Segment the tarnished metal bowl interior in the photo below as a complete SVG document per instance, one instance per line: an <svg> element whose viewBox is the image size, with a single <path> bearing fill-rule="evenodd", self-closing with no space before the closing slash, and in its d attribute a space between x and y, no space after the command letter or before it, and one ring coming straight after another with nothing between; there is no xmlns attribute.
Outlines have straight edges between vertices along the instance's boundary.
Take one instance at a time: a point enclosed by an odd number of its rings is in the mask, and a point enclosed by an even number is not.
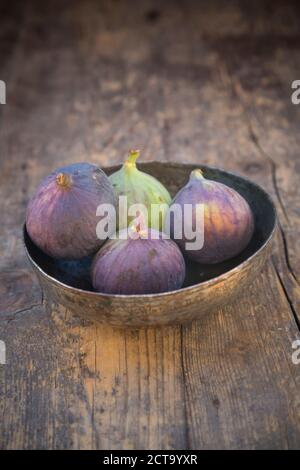
<svg viewBox="0 0 300 470"><path fill-rule="evenodd" d="M187 275L183 289L167 293L148 295L110 295L93 292L90 282L90 273L91 257L78 261L64 261L52 259L39 250L30 239L24 225L24 243L28 257L38 277L46 299L63 305L75 314L84 318L101 324L105 323L118 327L133 327L160 326L170 324L178 324L193 320L199 320L204 315L236 299L258 274L261 270L271 249L271 242L276 224L276 211L268 194L256 184L240 176L222 170L199 165L207 178L221 182L237 190L248 202L253 212L255 220L255 229L253 237L247 248L238 256L226 262L210 266L187 262ZM188 164L155 162L139 163L139 168L158 178L169 190L172 196L187 182L190 172L198 166ZM109 175L120 168L120 165L103 169Z"/></svg>

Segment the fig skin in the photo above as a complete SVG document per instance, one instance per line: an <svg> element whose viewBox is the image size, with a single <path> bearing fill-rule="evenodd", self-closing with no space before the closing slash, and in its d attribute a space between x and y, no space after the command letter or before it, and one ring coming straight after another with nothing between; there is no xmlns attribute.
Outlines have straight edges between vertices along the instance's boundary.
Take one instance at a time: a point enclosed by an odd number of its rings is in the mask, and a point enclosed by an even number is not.
<svg viewBox="0 0 300 470"><path fill-rule="evenodd" d="M205 179L201 170L195 170L191 173L189 181L177 194L172 202L170 210L173 204L178 204L183 207L185 203L193 206L192 212L193 228L195 228L195 208L197 204L204 204L204 244L201 250L186 250L185 245L184 230L182 240L175 240L187 257L192 260L204 264L216 264L232 258L236 256L246 248L252 237L254 230L254 218L250 207L245 199L235 190L221 183ZM170 233L172 238L174 233L174 222L176 222L176 217L171 217L170 224Z"/></svg>
<svg viewBox="0 0 300 470"><path fill-rule="evenodd" d="M113 186L116 198L117 206L117 231L128 227L135 217L136 216L128 216L126 221L123 222L119 220L118 206L119 196L127 196L128 209L132 204L142 204L147 208L148 214L148 227L161 231L164 225L165 216L167 212L167 207L162 213L160 220L151 220L151 204L165 204L169 205L171 202L171 197L168 191L157 179L150 175L139 170L136 166L136 161L140 154L140 150L134 150L129 152L129 156L123 165L121 169L109 176L109 178Z"/></svg>
<svg viewBox="0 0 300 470"><path fill-rule="evenodd" d="M96 165L87 163L75 163L56 170L44 178L28 205L26 216L26 226L29 236L38 247L47 254L55 258L78 259L95 253L105 241L97 238L96 229L99 219L96 215L96 210L99 204L112 204L115 208L115 199L112 186L108 178L102 170Z"/></svg>
<svg viewBox="0 0 300 470"><path fill-rule="evenodd" d="M171 239L163 239L161 233L153 229L146 229L137 233L137 238L119 239L110 239L106 243L99 251L94 260L92 267L92 283L95 290L102 293L112 294L135 295L152 294L176 290L182 287L185 277L185 262L182 253L176 244ZM128 233L127 229L123 229L120 233L120 235ZM154 235L157 239L146 238Z"/></svg>

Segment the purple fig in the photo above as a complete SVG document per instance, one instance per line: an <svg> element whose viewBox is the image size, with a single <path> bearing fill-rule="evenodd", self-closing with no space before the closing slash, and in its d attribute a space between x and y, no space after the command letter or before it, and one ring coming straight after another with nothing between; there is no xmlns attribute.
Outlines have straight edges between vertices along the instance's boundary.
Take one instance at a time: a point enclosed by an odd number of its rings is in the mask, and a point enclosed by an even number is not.
<svg viewBox="0 0 300 470"><path fill-rule="evenodd" d="M219 263L234 257L244 250L250 241L254 230L254 220L252 212L246 200L237 192L233 189L221 183L214 181L205 179L201 170L194 170L191 174L188 182L177 194L171 204L170 211L175 203L181 207L182 218L180 221L178 217L179 212L174 211L174 216L170 215L170 234L173 239L175 224L182 224L182 238L175 240L188 258L197 262L205 264L212 264ZM203 205L204 211L203 224L200 229L204 231L203 246L199 249L186 249L188 241L184 235L187 232L191 233L191 230L195 230L196 224L196 209L199 205ZM187 203L192 205L192 217L188 221L184 207Z"/></svg>
<svg viewBox="0 0 300 470"><path fill-rule="evenodd" d="M77 163L55 170L43 180L28 205L26 216L26 228L31 239L42 251L55 258L81 258L97 251L104 241L97 238L96 227L100 219L96 215L97 207L101 204L112 204L115 208L115 199L112 186L104 172L95 165L87 163Z"/></svg>
<svg viewBox="0 0 300 470"><path fill-rule="evenodd" d="M184 282L185 274L185 262L182 253L176 244L171 239L164 239L162 233L155 230L146 228L140 229L137 224L132 230L132 225L127 229L120 230L118 239L110 239L99 251L94 260L92 268L92 283L95 290L102 293L117 294L151 294L175 290L180 288ZM133 239L129 232L135 230L135 236Z"/></svg>

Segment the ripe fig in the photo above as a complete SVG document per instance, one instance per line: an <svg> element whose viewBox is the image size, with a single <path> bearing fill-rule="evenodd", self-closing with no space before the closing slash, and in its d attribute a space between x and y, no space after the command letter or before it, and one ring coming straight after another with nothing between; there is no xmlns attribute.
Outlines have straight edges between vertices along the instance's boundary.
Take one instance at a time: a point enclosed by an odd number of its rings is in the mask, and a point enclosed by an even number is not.
<svg viewBox="0 0 300 470"><path fill-rule="evenodd" d="M182 223L182 239L175 240L181 248L187 257L197 262L205 264L215 264L232 258L240 253L249 243L254 231L254 220L252 212L246 200L235 190L221 183L214 181L205 179L201 170L195 170L191 172L189 182L178 192L171 204L170 211L175 203L181 206L182 214L182 221L178 219L178 213L170 217L170 232L172 239L174 236L174 228L176 223L178 224ZM202 204L204 209L204 243L202 248L198 249L186 249L186 242L188 241L184 235L188 230L195 230L196 224L196 208L198 204ZM185 204L191 204L192 206L190 221L185 215L184 208Z"/></svg>
<svg viewBox="0 0 300 470"><path fill-rule="evenodd" d="M102 293L117 294L151 294L175 290L180 288L184 282L185 274L185 262L182 253L176 244L171 239L163 239L162 233L147 227L142 229L137 225L132 229L132 225L127 229L120 230L118 239L110 239L106 243L99 251L94 260L92 268L92 283L95 290ZM135 237L130 236L130 230L135 230Z"/></svg>
<svg viewBox="0 0 300 470"><path fill-rule="evenodd" d="M96 229L99 218L95 215L99 204L111 204L115 207L115 199L112 186L108 178L102 170L95 165L87 163L76 163L55 170L43 180L28 205L26 216L26 226L29 236L37 246L47 254L55 258L81 258L97 251L104 241L97 238Z"/></svg>
<svg viewBox="0 0 300 470"><path fill-rule="evenodd" d="M114 173L109 177L115 192L117 204L117 229L127 228L134 219L135 215L123 217L120 221L120 212L118 206L119 196L127 196L127 202L128 208L134 204L143 204L147 210L148 220L148 226L160 231L164 225L165 216L169 205L171 201L171 197L167 189L154 177L139 170L136 166L136 161L139 156L140 152L137 150L130 152L128 157L121 169ZM152 207L152 216L155 208L157 216L151 217L151 205ZM159 210L158 206L153 206L155 204L160 205L161 217L159 214Z"/></svg>

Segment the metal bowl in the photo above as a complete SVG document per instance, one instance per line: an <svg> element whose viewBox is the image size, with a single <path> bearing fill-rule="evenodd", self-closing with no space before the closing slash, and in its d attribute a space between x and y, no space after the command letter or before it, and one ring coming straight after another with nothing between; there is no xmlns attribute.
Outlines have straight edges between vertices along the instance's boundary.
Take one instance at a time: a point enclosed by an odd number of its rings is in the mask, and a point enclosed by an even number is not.
<svg viewBox="0 0 300 470"><path fill-rule="evenodd" d="M165 293L149 295L114 295L97 293L92 291L89 274L91 257L78 261L63 261L52 259L37 248L30 239L24 225L24 241L28 257L38 277L46 298L63 305L75 314L98 323L105 323L120 327L134 327L157 326L169 324L177 324L193 320L198 320L204 315L236 299L243 290L260 272L269 254L276 224L276 211L268 194L256 184L240 176L218 169L199 165L206 177L223 183L235 189L248 201L255 218L255 232L249 245L240 255L228 261L215 265L208 266L187 262L187 275L183 289ZM154 162L140 163L139 168L156 177L166 186L173 196L187 182L190 172L197 167L189 164ZM105 173L110 174L120 168L120 165L104 169Z"/></svg>

